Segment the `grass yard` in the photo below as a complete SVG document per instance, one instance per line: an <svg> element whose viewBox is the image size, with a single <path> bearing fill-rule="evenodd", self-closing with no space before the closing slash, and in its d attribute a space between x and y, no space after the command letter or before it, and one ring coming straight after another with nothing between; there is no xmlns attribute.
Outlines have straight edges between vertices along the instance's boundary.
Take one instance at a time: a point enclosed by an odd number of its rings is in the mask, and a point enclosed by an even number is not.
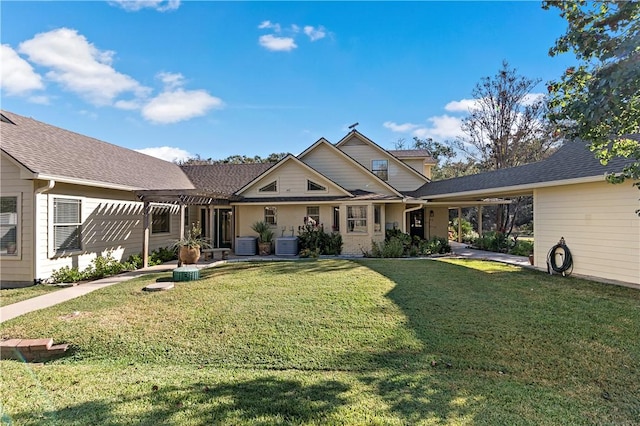
<svg viewBox="0 0 640 426"><path fill-rule="evenodd" d="M211 425L345 424L434 425L541 425L638 424L640 414L640 291L544 274L489 262L465 260L438 260L363 259L358 261L336 260L238 263L204 271L202 281L177 284L172 291L151 293L140 291L147 283L169 276L163 273L118 284L56 306L20 317L0 325L1 337L48 338L72 344L72 353L66 358L39 365L0 360L2 423L17 425Z"/></svg>
<svg viewBox="0 0 640 426"><path fill-rule="evenodd" d="M38 284L38 285L23 288L9 289L0 289L0 307L5 306L28 299L55 291L59 290L60 288L55 286Z"/></svg>

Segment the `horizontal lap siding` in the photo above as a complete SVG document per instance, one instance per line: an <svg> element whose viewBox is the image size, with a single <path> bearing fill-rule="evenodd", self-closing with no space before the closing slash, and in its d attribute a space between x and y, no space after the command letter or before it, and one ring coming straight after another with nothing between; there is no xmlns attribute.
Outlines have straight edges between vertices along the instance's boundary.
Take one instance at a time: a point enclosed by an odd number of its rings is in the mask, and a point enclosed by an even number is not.
<svg viewBox="0 0 640 426"><path fill-rule="evenodd" d="M573 272L582 275L640 284L640 220L634 212L638 207L638 190L629 183L614 185L604 182L537 189L534 195L535 262L537 266L545 267L547 252L563 237L572 255L574 266Z"/></svg>
<svg viewBox="0 0 640 426"><path fill-rule="evenodd" d="M133 195L128 192L60 184L47 194L38 196L39 210L38 227L40 234L38 252L38 263L37 278L48 279L53 271L65 266L77 267L81 270L85 269L97 255L103 254L110 249L114 258L125 262L131 255L142 253L143 229L143 202L133 201ZM50 256L49 249L49 221L48 217L49 197L80 196L82 204L82 251ZM180 218L179 209L174 207L170 225L170 233L150 234L150 250L168 246L179 237Z"/></svg>
<svg viewBox="0 0 640 426"><path fill-rule="evenodd" d="M317 196L329 196L344 195L344 191L338 188L335 184L312 173L302 165L291 162L283 165L257 182L241 194L246 197L287 197L298 196L302 197ZM307 191L307 180L310 180L327 188L327 191ZM277 180L277 192L259 192L259 189L275 180Z"/></svg>
<svg viewBox="0 0 640 426"><path fill-rule="evenodd" d="M304 163L328 177L343 187L349 190L361 189L372 192L390 195L394 193L388 189L375 178L362 170L356 165L336 152L325 146L319 146L307 154L303 159Z"/></svg>
<svg viewBox="0 0 640 426"><path fill-rule="evenodd" d="M0 191L2 195L15 195L20 194L21 204L21 217L19 220L19 256L0 256L0 276L2 281L27 282L32 282L34 278L33 273L33 180L20 179L20 169L2 153L0 167Z"/></svg>

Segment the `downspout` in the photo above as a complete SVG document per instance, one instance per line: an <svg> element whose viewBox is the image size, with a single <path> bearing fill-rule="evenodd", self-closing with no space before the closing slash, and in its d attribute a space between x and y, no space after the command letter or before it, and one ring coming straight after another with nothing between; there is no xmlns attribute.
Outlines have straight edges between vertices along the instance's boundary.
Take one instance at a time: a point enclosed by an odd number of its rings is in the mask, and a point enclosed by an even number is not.
<svg viewBox="0 0 640 426"><path fill-rule="evenodd" d="M38 250L41 242L40 237L41 233L36 225L39 221L39 210L38 196L47 192L54 188L56 183L55 180L50 180L42 187L37 187L34 189L33 206L33 223L32 227L33 231L32 264L32 275L34 279L34 284L41 280L37 278L39 261ZM47 237L48 235L49 220L47 216L46 224L47 222ZM48 257L49 247L47 243L46 248L47 257Z"/></svg>

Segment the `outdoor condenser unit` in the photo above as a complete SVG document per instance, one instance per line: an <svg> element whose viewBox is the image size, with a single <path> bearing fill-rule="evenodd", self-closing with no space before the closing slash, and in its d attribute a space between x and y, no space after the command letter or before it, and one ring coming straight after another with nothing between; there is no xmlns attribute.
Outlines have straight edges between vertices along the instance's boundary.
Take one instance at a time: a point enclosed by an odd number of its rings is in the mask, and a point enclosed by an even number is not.
<svg viewBox="0 0 640 426"><path fill-rule="evenodd" d="M275 254L278 256L294 256L298 254L298 241L297 237L282 237L275 239Z"/></svg>
<svg viewBox="0 0 640 426"><path fill-rule="evenodd" d="M236 237L235 246L235 255L244 255L249 256L256 255L257 247L257 237Z"/></svg>

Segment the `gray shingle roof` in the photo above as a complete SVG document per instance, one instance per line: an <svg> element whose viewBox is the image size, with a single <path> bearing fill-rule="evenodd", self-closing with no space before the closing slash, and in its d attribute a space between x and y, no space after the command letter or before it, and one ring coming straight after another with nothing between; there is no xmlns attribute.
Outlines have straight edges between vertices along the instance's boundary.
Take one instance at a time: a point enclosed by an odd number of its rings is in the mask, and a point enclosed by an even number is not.
<svg viewBox="0 0 640 426"><path fill-rule="evenodd" d="M594 157L594 153L589 150L586 143L579 141L565 143L558 151L548 158L538 162L520 166L428 183L417 190L406 194L410 196L427 198L431 196L485 190L497 188L505 188L523 185L591 177L602 176L606 173L620 171L624 165L632 160L620 158L614 159L604 166Z"/></svg>
<svg viewBox="0 0 640 426"><path fill-rule="evenodd" d="M176 164L172 163L70 131L2 110L1 113L15 125L2 120L0 124L1 149L15 160L34 173L47 176L73 180L89 181L109 185L122 186L140 189L192 189L193 185Z"/></svg>
<svg viewBox="0 0 640 426"><path fill-rule="evenodd" d="M222 164L200 165L187 165L181 166L182 171L188 176L198 190L226 194L230 195L234 193L256 178L274 165L274 163L252 163L240 164L220 163Z"/></svg>

